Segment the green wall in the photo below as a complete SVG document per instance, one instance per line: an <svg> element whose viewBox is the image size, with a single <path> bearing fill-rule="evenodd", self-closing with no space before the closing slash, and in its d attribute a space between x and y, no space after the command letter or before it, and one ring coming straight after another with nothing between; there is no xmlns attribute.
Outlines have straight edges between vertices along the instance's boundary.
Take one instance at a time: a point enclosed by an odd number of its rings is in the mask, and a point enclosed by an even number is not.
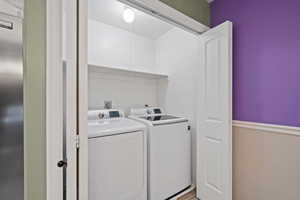
<svg viewBox="0 0 300 200"><path fill-rule="evenodd" d="M24 44L24 158L25 194L25 200L46 200L46 0L25 0L23 32Z"/></svg>
<svg viewBox="0 0 300 200"><path fill-rule="evenodd" d="M162 2L170 6L183 13L200 22L208 26L210 25L210 8L209 3L205 0L159 0Z"/></svg>

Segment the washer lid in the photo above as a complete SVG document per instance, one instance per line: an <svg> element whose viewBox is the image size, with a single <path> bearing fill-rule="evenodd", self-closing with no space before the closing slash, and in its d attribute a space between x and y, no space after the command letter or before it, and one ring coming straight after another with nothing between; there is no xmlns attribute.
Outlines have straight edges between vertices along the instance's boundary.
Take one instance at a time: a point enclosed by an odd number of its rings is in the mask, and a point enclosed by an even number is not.
<svg viewBox="0 0 300 200"><path fill-rule="evenodd" d="M150 121L154 121L167 120L171 120L178 119L181 117L177 117L169 115L155 115L151 116L147 116L141 117L140 118Z"/></svg>
<svg viewBox="0 0 300 200"><path fill-rule="evenodd" d="M126 118L119 118L117 119L113 119L97 120L89 121L88 128L88 138L92 138L104 136L119 134L122 134L130 132L140 131L144 131L146 127L142 124L133 120Z"/></svg>
<svg viewBox="0 0 300 200"><path fill-rule="evenodd" d="M132 118L145 122L149 122L146 124L150 124L149 123L154 126L160 125L171 124L175 123L188 122L188 119L184 118L185 117L180 117L168 115L150 115L146 116L132 116Z"/></svg>

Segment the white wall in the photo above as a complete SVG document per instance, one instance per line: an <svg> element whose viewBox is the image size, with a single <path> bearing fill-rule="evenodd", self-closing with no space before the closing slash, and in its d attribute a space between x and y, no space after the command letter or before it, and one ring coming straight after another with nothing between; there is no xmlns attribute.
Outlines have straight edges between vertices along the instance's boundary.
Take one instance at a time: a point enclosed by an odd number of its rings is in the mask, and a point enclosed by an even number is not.
<svg viewBox="0 0 300 200"><path fill-rule="evenodd" d="M102 109L104 105L103 101L109 100L113 100L113 107L123 109L128 115L129 108L134 107L142 107L146 104L156 106L158 101L158 97L157 92L158 88L158 84L157 80L138 77L125 75L121 73L105 73L97 69L97 67L90 67L88 81L89 79L89 109Z"/></svg>
<svg viewBox="0 0 300 200"><path fill-rule="evenodd" d="M151 39L137 35L122 29L118 28L93 20L89 20L88 25L88 60L89 64L111 67L126 69L155 72L156 61L155 56L155 41Z"/></svg>
<svg viewBox="0 0 300 200"><path fill-rule="evenodd" d="M160 95L159 104L163 106L168 113L186 117L190 120L192 129L193 167L193 181L195 181L196 163L196 129L195 125L196 111L196 91L197 67L199 67L198 52L198 41L197 36L178 28L174 28L165 34L157 40L156 44L157 52L156 50L157 67L162 73L166 73L169 77L167 83L166 81L162 82L159 95Z"/></svg>

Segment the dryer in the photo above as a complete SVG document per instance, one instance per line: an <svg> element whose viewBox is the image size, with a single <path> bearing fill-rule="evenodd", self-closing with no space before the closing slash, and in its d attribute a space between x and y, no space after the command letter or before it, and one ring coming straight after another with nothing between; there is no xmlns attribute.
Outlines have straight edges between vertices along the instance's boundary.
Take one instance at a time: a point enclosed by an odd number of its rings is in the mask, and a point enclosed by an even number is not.
<svg viewBox="0 0 300 200"><path fill-rule="evenodd" d="M191 137L189 129L189 124L187 119L183 117L179 117L166 114L162 108L152 107L144 107L146 108L135 109L131 109L130 118L141 122L147 126L148 140L148 200L161 200L173 198L190 187L191 185Z"/></svg>
<svg viewBox="0 0 300 200"><path fill-rule="evenodd" d="M88 112L88 130L89 168L89 200L97 200L101 199L108 200L147 200L147 141L146 128L143 124L125 117L123 112L119 110L94 110Z"/></svg>

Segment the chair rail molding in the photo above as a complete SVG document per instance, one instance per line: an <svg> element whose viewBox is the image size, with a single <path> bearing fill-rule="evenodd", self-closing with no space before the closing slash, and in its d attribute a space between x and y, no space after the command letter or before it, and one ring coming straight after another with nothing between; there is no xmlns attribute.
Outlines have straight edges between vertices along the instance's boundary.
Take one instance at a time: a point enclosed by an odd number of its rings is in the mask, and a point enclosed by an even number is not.
<svg viewBox="0 0 300 200"><path fill-rule="evenodd" d="M264 131L281 134L293 135L300 136L300 127L288 126L277 125L271 124L260 123L252 122L245 121L233 120L233 126L235 127L251 129L257 130Z"/></svg>

